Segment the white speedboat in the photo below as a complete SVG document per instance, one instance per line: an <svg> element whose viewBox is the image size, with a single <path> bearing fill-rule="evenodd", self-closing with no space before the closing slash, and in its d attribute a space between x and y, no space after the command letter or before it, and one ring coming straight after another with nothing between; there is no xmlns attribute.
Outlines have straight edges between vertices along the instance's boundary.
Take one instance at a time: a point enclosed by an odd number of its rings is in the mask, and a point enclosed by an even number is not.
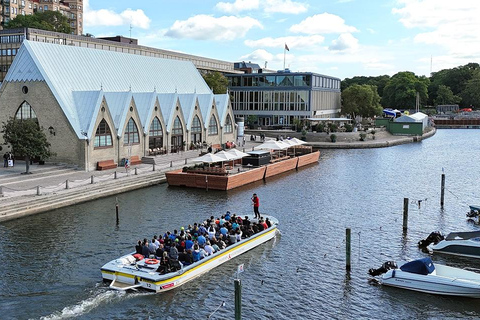
<svg viewBox="0 0 480 320"><path fill-rule="evenodd" d="M430 247L434 253L443 253L453 255L469 257L480 258L480 231L474 231L470 232L456 232L448 234L445 239L435 244Z"/></svg>
<svg viewBox="0 0 480 320"><path fill-rule="evenodd" d="M159 260L153 259L144 259L137 262L133 254L128 254L105 264L101 269L102 275L104 281L110 282L110 288L123 291L139 288L160 292L166 291L180 286L187 282L240 255L275 237L277 233L278 220L270 216L261 216L269 219L271 223L271 227L242 240L194 263L187 266L180 265L180 270L164 274L157 272L159 265ZM257 221L253 216L249 215L249 221Z"/></svg>
<svg viewBox="0 0 480 320"><path fill-rule="evenodd" d="M438 264L434 265L430 258L425 258L405 263L398 268L388 270L381 278L381 283L384 285L427 293L434 294L452 296L458 296L476 298L480 298L480 274L474 272L461 269Z"/></svg>

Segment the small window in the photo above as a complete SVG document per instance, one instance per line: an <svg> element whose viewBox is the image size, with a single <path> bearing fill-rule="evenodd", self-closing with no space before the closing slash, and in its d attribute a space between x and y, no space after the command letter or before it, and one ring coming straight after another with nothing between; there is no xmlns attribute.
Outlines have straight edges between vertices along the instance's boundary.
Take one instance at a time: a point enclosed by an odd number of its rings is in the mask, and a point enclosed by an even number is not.
<svg viewBox="0 0 480 320"><path fill-rule="evenodd" d="M19 108L16 113L15 118L18 119L22 120L27 119L32 119L32 118L36 119L37 117L33 109L28 102L24 101Z"/></svg>
<svg viewBox="0 0 480 320"><path fill-rule="evenodd" d="M230 116L231 115L227 115L225 126L225 128L224 132L227 133L232 133L233 131L233 127L232 120Z"/></svg>

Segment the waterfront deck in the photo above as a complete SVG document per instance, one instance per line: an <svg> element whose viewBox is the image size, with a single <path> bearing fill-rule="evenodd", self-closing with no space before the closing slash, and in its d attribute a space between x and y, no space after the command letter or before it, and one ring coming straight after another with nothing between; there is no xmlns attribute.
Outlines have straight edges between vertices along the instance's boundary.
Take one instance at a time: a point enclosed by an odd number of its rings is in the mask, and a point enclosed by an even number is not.
<svg viewBox="0 0 480 320"><path fill-rule="evenodd" d="M319 150L311 153L305 154L299 156L279 158L264 166L257 167L245 166L234 166L229 170L225 170L225 175L212 174L208 172L203 173L199 171L191 172L183 172L183 170L174 170L166 173L166 178L169 185L173 186L218 190L229 190L264 179L311 164L318 162L320 154Z"/></svg>

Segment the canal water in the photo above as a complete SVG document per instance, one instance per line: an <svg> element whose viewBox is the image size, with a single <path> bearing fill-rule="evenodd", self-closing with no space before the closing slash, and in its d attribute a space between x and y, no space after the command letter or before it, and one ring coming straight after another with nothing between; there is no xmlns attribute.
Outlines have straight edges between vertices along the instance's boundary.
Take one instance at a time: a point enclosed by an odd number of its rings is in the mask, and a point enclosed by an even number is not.
<svg viewBox="0 0 480 320"><path fill-rule="evenodd" d="M480 203L480 163L477 159L480 147L477 130L439 130L435 136L422 142L383 149L322 151L319 164L228 192L172 188L165 184L119 195L120 219L118 226L115 220L115 196L0 224L0 319L61 319L73 317L84 319L204 319L225 301L211 319L232 319L234 314L234 280L238 264L245 264L245 272L240 274L242 285L243 319L384 319L392 317L399 319L471 319L480 317L480 302L473 299L442 297L374 285L367 274L369 268L378 267L386 260L406 260L427 256L417 249L416 243L436 229L444 232L479 229L464 218L469 204ZM179 288L163 294L139 293L120 293L108 290L101 280L100 268L104 263L132 250L137 240L202 220L211 215L219 216L229 210L240 214L252 211L250 197L254 191L259 195L262 212L276 216L280 221L280 234L276 239L256 248ZM434 255L434 261L460 267L480 268L480 262ZM352 272L345 272L345 228L352 228ZM409 232L402 232L402 209L404 196L410 199ZM446 173L446 202L444 210L440 209L440 186L442 170Z"/></svg>

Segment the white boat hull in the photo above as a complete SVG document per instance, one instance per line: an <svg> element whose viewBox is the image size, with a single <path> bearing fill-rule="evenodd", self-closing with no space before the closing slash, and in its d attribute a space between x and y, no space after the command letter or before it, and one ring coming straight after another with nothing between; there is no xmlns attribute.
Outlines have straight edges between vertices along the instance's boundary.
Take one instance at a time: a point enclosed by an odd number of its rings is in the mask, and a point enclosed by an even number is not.
<svg viewBox="0 0 480 320"><path fill-rule="evenodd" d="M146 268L151 266L145 266L140 269L130 262L132 256L129 254L105 264L101 269L103 279L107 281L111 281L111 288L119 290L125 290L139 288L161 292L173 289L182 285L189 281L194 279L216 267L275 237L277 232L277 226L278 222L274 217L269 217L272 222L276 221L270 228L252 236L222 250L191 265L184 267L179 271L161 275L155 271L159 265L152 265L150 270Z"/></svg>
<svg viewBox="0 0 480 320"><path fill-rule="evenodd" d="M390 270L382 276L381 284L389 286L433 294L452 296L458 296L476 298L480 298L480 274L473 272L447 266L435 264L435 270L433 273L426 275L404 272L399 269Z"/></svg>

